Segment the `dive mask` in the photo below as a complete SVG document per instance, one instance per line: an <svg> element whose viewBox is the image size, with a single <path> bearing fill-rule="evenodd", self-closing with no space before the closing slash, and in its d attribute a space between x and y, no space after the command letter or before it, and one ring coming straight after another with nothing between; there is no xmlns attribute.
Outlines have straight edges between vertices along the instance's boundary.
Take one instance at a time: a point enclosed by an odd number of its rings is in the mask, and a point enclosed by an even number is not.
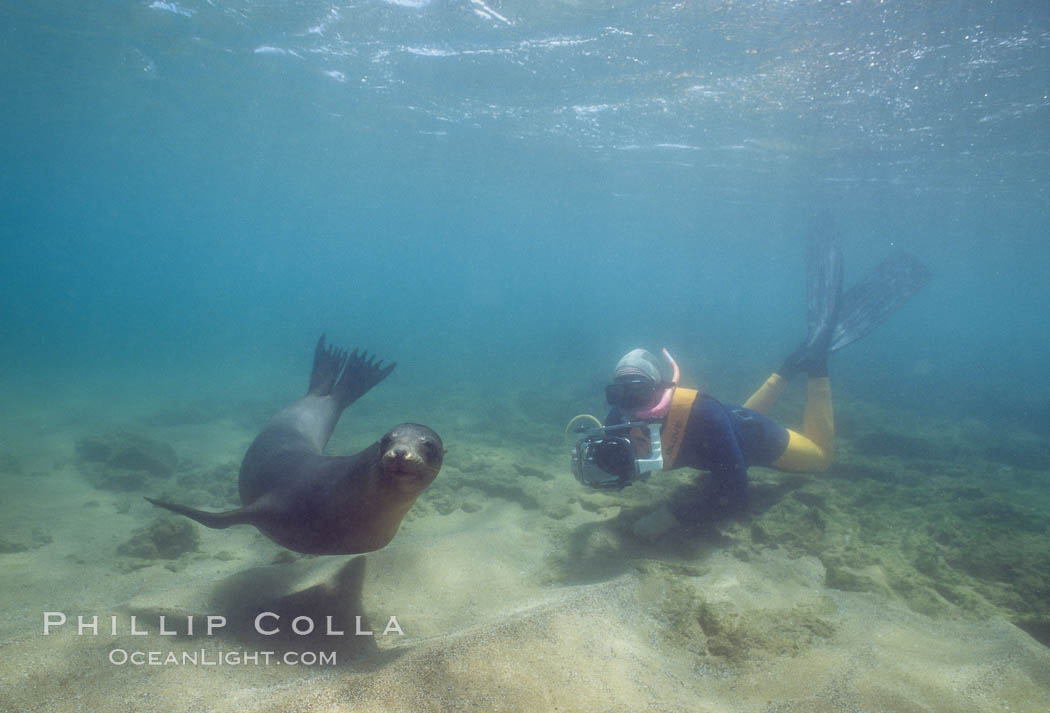
<svg viewBox="0 0 1050 713"><path fill-rule="evenodd" d="M606 399L609 405L620 408L622 412L630 413L651 405L655 402L657 393L673 385L662 382L658 383L647 379L638 379L627 381L617 381L605 387Z"/></svg>
<svg viewBox="0 0 1050 713"><path fill-rule="evenodd" d="M606 397L609 404L618 407L625 417L647 422L663 420L666 416L671 403L672 397L680 378L680 371L677 363L666 348L661 351L671 372L671 381L657 381L651 378L639 378L632 374L625 374L606 387Z"/></svg>

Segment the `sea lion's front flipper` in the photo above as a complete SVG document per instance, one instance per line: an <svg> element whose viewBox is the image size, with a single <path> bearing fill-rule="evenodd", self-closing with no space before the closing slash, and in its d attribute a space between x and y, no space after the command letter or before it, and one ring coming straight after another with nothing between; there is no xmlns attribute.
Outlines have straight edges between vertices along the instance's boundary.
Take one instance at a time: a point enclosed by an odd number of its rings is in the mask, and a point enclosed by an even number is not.
<svg viewBox="0 0 1050 713"><path fill-rule="evenodd" d="M195 509L182 505L160 501L149 497L144 498L154 505L188 517L210 528L219 529L224 529L233 525L254 523L255 510L251 508L241 508L229 511L214 513Z"/></svg>

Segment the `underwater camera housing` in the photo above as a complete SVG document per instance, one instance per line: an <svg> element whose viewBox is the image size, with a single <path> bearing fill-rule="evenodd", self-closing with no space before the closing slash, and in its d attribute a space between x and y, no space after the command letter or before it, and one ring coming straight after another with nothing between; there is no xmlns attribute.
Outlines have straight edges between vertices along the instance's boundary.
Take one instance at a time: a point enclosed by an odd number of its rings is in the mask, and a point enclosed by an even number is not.
<svg viewBox="0 0 1050 713"><path fill-rule="evenodd" d="M663 465L660 437L660 424L638 421L591 429L577 441L572 457L572 472L579 482L589 487L600 489L622 489L637 480L645 480L651 471L661 469Z"/></svg>

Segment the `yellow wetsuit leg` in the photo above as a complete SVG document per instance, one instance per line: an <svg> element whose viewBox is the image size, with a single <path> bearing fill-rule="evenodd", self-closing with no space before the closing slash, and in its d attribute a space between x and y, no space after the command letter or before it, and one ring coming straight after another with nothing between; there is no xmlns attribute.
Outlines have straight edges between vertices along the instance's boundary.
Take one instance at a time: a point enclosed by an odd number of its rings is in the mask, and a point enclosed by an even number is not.
<svg viewBox="0 0 1050 713"><path fill-rule="evenodd" d="M807 398L804 414L802 434L788 428L789 442L783 453L772 465L778 469L793 471L824 471L830 464L833 452L834 428L830 383L827 377L809 378L807 385Z"/></svg>
<svg viewBox="0 0 1050 713"><path fill-rule="evenodd" d="M782 378L779 374L773 373L743 405L744 407L766 415L775 402L783 392L787 384L786 380Z"/></svg>

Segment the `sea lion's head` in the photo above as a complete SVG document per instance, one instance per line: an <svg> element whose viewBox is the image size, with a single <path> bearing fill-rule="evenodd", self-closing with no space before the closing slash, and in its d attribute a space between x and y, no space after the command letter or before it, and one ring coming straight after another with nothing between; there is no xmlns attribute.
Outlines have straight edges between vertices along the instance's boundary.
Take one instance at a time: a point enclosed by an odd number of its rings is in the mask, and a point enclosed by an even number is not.
<svg viewBox="0 0 1050 713"><path fill-rule="evenodd" d="M381 468L385 480L399 491L406 494L417 495L428 487L440 470L445 452L441 438L432 429L419 424L406 423L396 426L379 441L381 464Z"/></svg>

